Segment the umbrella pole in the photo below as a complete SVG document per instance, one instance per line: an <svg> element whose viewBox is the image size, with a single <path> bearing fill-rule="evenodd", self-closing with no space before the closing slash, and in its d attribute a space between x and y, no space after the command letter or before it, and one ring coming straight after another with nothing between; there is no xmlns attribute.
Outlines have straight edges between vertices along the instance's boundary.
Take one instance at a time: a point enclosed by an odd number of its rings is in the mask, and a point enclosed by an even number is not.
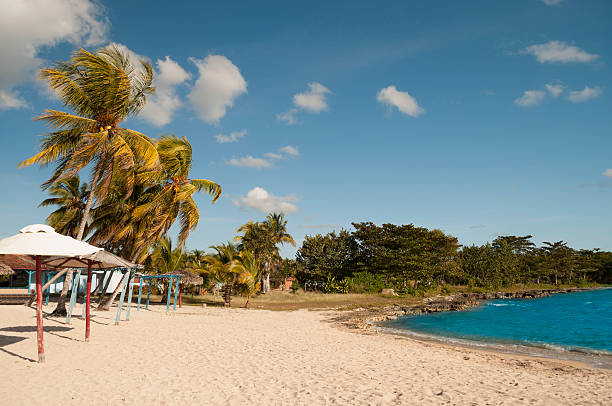
<svg viewBox="0 0 612 406"><path fill-rule="evenodd" d="M36 255L36 286L37 308L37 334L38 356L38 363L45 363L45 358L43 342L43 330L42 307L42 299L41 262L41 257Z"/></svg>
<svg viewBox="0 0 612 406"><path fill-rule="evenodd" d="M89 341L90 333L90 306L91 286L91 282L92 276L91 267L92 263L91 260L88 260L88 269L86 297L85 305L86 307L86 320L85 341L87 342Z"/></svg>

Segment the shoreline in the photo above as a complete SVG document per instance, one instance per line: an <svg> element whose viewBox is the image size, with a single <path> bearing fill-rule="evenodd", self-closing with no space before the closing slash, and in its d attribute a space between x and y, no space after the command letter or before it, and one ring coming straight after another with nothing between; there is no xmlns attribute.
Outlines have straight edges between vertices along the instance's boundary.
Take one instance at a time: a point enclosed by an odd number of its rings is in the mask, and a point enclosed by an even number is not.
<svg viewBox="0 0 612 406"><path fill-rule="evenodd" d="M481 305L483 301L498 299L535 299L556 294L571 293L603 289L612 289L609 287L589 288L540 289L511 292L477 293L467 293L426 298L420 303L408 306L389 306L379 309L354 309L348 317L338 317L340 323L351 328L398 336L417 341L467 349L500 355L512 355L551 362L558 362L575 367L612 370L612 355L601 353L594 349L591 353L587 347L585 351L573 350L558 350L535 345L507 344L491 341L481 341L457 338L424 333L407 329L399 329L382 325L385 322L393 320L403 316L452 311L465 311Z"/></svg>

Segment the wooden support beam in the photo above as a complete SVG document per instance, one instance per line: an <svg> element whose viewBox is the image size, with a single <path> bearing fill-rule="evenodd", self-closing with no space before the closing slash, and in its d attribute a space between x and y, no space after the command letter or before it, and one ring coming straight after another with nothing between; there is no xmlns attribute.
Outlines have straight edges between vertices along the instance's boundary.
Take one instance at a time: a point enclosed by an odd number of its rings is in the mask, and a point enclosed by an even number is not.
<svg viewBox="0 0 612 406"><path fill-rule="evenodd" d="M45 300L45 305L48 305L49 301L49 295L51 287L51 285L50 284L46 291ZM48 272L46 272L45 275L45 284L50 278L50 276Z"/></svg>
<svg viewBox="0 0 612 406"><path fill-rule="evenodd" d="M92 261L88 260L87 282L85 306L86 329L85 330L85 341L89 343L90 335L90 310L91 288L92 271L91 269Z"/></svg>
<svg viewBox="0 0 612 406"><path fill-rule="evenodd" d="M43 342L43 329L42 306L42 288L41 265L41 257L36 255L36 288L37 310L37 336L38 358L39 363L45 363L45 358Z"/></svg>
<svg viewBox="0 0 612 406"><path fill-rule="evenodd" d="M141 301L141 297L142 291L143 279L141 275L139 278L139 288L138 299L137 310L140 310Z"/></svg>
<svg viewBox="0 0 612 406"><path fill-rule="evenodd" d="M134 273L130 271L130 279L128 282L129 289L128 292L128 298L126 308L126 321L129 321L130 317L131 304L132 302L133 284L132 282L134 277Z"/></svg>
<svg viewBox="0 0 612 406"><path fill-rule="evenodd" d="M148 293L147 294L146 308L148 311L149 305L149 301L151 292L152 284L152 279L149 279Z"/></svg>
<svg viewBox="0 0 612 406"><path fill-rule="evenodd" d="M170 277L169 279L167 295L166 311L169 311L170 300L170 296L172 287L173 277Z"/></svg>
<svg viewBox="0 0 612 406"><path fill-rule="evenodd" d="M129 274L123 277L123 284L120 296L120 300L119 300L117 312L116 311L115 325L119 325L122 308L125 296L126 286L130 278L131 274L132 273L128 270L125 272Z"/></svg>
<svg viewBox="0 0 612 406"><path fill-rule="evenodd" d="M174 312L176 309L177 300L179 288L180 276L177 276L176 281L176 285L174 289L174 293L173 308Z"/></svg>
<svg viewBox="0 0 612 406"><path fill-rule="evenodd" d="M72 313L73 308L76 302L80 282L80 278L81 270L79 269L76 273L74 277L74 280L72 285L72 289L70 301L66 317L66 323L70 325L70 321Z"/></svg>

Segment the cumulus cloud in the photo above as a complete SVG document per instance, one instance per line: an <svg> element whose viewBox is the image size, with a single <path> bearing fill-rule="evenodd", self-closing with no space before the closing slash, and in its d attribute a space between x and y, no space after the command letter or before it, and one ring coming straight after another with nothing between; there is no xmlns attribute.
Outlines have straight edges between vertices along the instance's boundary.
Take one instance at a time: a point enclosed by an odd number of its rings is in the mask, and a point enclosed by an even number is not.
<svg viewBox="0 0 612 406"><path fill-rule="evenodd" d="M168 56L163 59L156 60L156 70L154 78L154 85L156 89L155 95L147 100L147 102L140 114L141 117L157 126L163 126L170 122L175 111L180 108L183 103L176 93L176 87L182 84L188 80L190 76L180 65Z"/></svg>
<svg viewBox="0 0 612 406"><path fill-rule="evenodd" d="M307 111L313 113L318 113L329 108L326 100L326 95L332 92L328 88L317 82L308 83L309 88L306 92L295 94L293 98L294 105Z"/></svg>
<svg viewBox="0 0 612 406"><path fill-rule="evenodd" d="M574 103L578 103L583 102L600 97L604 93L600 87L596 86L592 88L588 86L584 86L586 87L582 90L570 91L567 97L568 100Z"/></svg>
<svg viewBox="0 0 612 406"><path fill-rule="evenodd" d="M39 50L44 47L53 46L63 42L68 42L76 45L93 46L105 42L110 23L104 13L103 9L97 2L88 0L54 0L51 6L47 0L32 0L28 1L0 0L0 38L2 38L2 57L0 61L0 109L21 108L28 104L15 88L26 81L34 81L36 69L41 66L42 60L38 55Z"/></svg>
<svg viewBox="0 0 612 406"><path fill-rule="evenodd" d="M233 143L238 141L239 139L244 138L247 133L247 129L243 129L245 130L231 132L229 135L221 134L221 133L216 135L216 142L219 143Z"/></svg>
<svg viewBox="0 0 612 406"><path fill-rule="evenodd" d="M572 62L587 63L599 58L599 55L591 54L580 48L560 41L551 41L541 44L536 44L525 48L524 52L534 55L539 63L568 63Z"/></svg>
<svg viewBox="0 0 612 406"><path fill-rule="evenodd" d="M604 176L606 176L612 179L612 169L607 169L601 174Z"/></svg>
<svg viewBox="0 0 612 406"><path fill-rule="evenodd" d="M288 145L280 149L280 151L286 154L293 156L299 156L300 154L298 148Z"/></svg>
<svg viewBox="0 0 612 406"><path fill-rule="evenodd" d="M255 187L248 192L246 196L242 196L239 200L234 200L235 205L242 208L251 208L265 213L276 212L280 212L288 214L297 212L298 208L294 203L299 200L296 195L279 196L275 196L264 189L260 187Z"/></svg>
<svg viewBox="0 0 612 406"><path fill-rule="evenodd" d="M332 91L323 85L317 82L312 82L308 84L309 89L302 93L298 93L293 96L293 103L295 107L284 113L277 114L276 116L279 121L283 121L290 125L295 124L299 122L297 116L300 111L305 111L316 114L329 109L326 97Z"/></svg>
<svg viewBox="0 0 612 406"><path fill-rule="evenodd" d="M395 107L402 113L413 117L417 117L425 112L423 108L419 106L417 102L408 92L398 91L395 86L389 86L382 89L377 93L377 101L391 108Z"/></svg>
<svg viewBox="0 0 612 406"><path fill-rule="evenodd" d="M233 158L226 162L228 165L246 168L252 168L259 169L270 168L273 166L271 162L263 158L257 158L250 155L245 156L237 158Z"/></svg>
<svg viewBox="0 0 612 406"><path fill-rule="evenodd" d="M544 99L546 94L544 91L534 90L528 90L524 91L523 95L515 100L514 103L520 106L525 107L529 107L537 105L541 103Z"/></svg>
<svg viewBox="0 0 612 406"><path fill-rule="evenodd" d="M547 90L552 97L557 98L559 97L565 88L563 85L559 84L546 84L545 86Z"/></svg>
<svg viewBox="0 0 612 406"><path fill-rule="evenodd" d="M209 55L203 60L192 58L190 59L197 67L199 71L199 77L196 81L192 90L188 96L194 110L199 118L204 121L211 124L218 123L220 119L224 117L228 107L232 107L235 99L241 95L247 93L247 83L241 74L237 66L232 63L229 59L221 55Z"/></svg>

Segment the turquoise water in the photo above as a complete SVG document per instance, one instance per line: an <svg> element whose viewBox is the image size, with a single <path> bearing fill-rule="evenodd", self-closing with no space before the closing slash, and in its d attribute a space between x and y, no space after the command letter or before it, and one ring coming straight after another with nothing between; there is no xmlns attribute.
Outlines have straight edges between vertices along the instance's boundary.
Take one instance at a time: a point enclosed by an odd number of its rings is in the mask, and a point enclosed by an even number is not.
<svg viewBox="0 0 612 406"><path fill-rule="evenodd" d="M488 301L473 309L459 312L446 312L423 315L407 316L385 323L386 327L448 338L528 347L539 347L562 351L597 353L605 355L612 355L612 289L603 289L565 294L556 294L548 297L536 299L509 299Z"/></svg>

